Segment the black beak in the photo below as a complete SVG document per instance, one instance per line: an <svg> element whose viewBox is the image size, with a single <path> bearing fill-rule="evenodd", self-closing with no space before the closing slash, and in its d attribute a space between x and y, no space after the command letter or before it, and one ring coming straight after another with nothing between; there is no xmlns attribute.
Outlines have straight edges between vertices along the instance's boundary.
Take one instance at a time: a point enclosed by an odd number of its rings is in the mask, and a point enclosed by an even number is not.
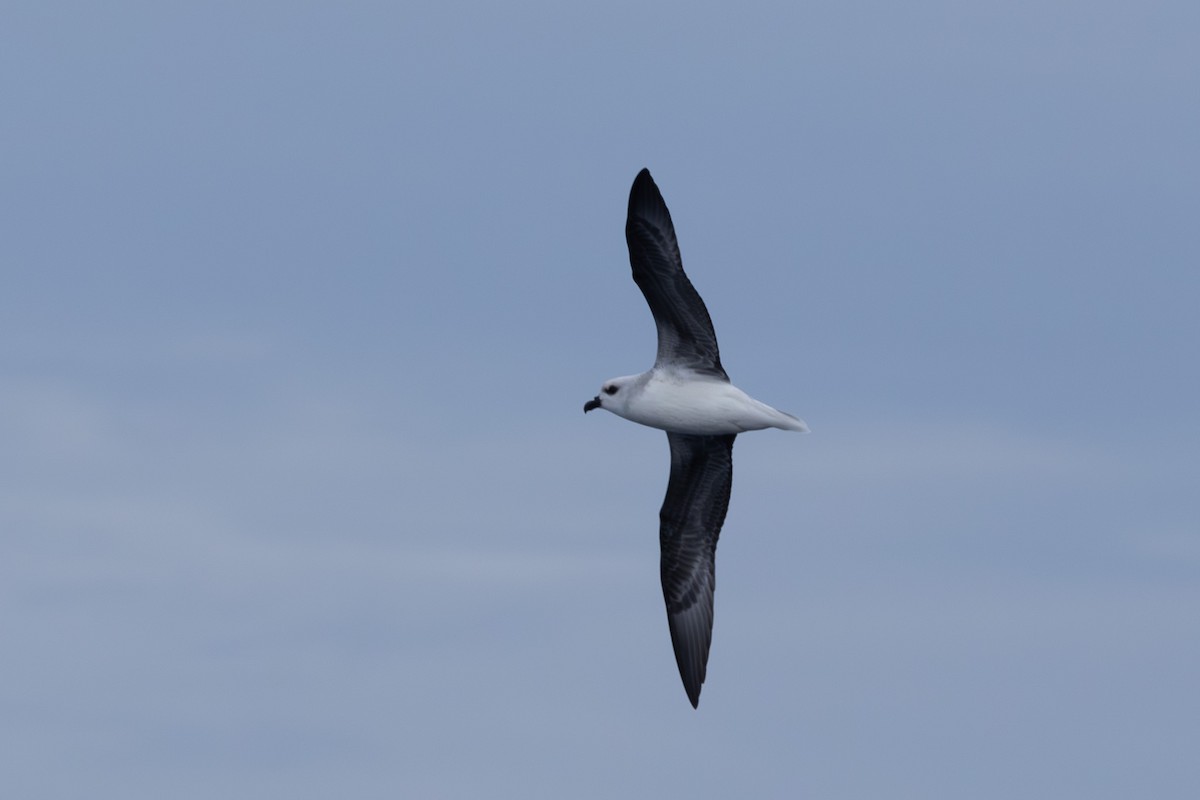
<svg viewBox="0 0 1200 800"><path fill-rule="evenodd" d="M585 414L590 411L601 407L601 401L599 396L597 395L594 399L587 401L583 408Z"/></svg>

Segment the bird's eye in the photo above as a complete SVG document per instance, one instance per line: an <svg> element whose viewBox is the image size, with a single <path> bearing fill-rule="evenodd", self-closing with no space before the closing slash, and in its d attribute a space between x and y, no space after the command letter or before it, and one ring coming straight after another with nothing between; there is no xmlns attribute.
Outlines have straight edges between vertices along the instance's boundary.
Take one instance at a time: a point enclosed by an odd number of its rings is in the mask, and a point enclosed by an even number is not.
<svg viewBox="0 0 1200 800"><path fill-rule="evenodd" d="M608 395L613 395L617 393L618 387L614 385L611 385L604 387L603 391Z"/></svg>

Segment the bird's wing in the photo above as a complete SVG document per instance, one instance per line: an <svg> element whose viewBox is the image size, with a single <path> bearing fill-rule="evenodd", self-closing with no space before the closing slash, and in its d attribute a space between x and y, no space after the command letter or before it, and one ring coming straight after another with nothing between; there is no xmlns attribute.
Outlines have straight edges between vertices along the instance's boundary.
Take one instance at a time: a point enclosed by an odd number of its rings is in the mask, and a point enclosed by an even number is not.
<svg viewBox="0 0 1200 800"><path fill-rule="evenodd" d="M704 679L712 635L715 580L715 552L720 531L727 512L732 480L732 447L736 435L702 436L667 432L671 454L670 478L660 517L661 578L672 642L680 674L690 702L696 708Z"/></svg>
<svg viewBox="0 0 1200 800"><path fill-rule="evenodd" d="M626 231L633 277L648 302L656 323L658 340L656 367L680 368L729 380L721 365L715 332L706 306L684 272L679 249L670 215L660 192L647 169L643 169L636 177L630 192Z"/></svg>

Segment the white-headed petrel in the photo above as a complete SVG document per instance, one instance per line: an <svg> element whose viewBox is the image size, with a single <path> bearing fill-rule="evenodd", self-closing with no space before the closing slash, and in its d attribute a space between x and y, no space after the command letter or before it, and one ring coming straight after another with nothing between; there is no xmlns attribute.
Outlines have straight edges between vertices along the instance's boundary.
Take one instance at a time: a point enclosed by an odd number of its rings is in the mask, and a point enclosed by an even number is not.
<svg viewBox="0 0 1200 800"><path fill-rule="evenodd" d="M737 433L772 427L805 433L808 427L800 419L759 402L731 384L721 364L715 332L705 305L685 274L670 214L648 170L644 169L636 176L629 197L626 233L633 278L647 300L656 323L658 343L655 363L648 372L605 381L599 394L584 405L585 413L599 407L638 423L666 431L671 452L671 472L660 516L661 577L673 648L684 687L692 705L697 708L712 638L716 543L727 511L732 481L732 446Z"/></svg>

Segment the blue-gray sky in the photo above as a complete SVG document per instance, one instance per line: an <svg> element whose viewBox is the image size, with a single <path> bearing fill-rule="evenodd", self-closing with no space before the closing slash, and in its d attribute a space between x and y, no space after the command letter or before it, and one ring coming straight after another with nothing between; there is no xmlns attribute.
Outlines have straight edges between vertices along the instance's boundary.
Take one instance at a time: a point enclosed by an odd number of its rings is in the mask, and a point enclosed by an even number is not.
<svg viewBox="0 0 1200 800"><path fill-rule="evenodd" d="M1200 790L1200 417L1200 5L1152 2L684 3L6 3L0 17L0 760L8 794L41 798L463 797L1194 798ZM650 167L673 213L687 269L713 315L729 374L753 395L808 420L810 436L770 431L738 438L732 505L719 549L716 636L700 711L689 708L673 662L658 582L657 515L669 466L663 434L580 409L606 377L640 371L653 359L653 323L629 274L623 232L627 188L640 167Z"/></svg>

